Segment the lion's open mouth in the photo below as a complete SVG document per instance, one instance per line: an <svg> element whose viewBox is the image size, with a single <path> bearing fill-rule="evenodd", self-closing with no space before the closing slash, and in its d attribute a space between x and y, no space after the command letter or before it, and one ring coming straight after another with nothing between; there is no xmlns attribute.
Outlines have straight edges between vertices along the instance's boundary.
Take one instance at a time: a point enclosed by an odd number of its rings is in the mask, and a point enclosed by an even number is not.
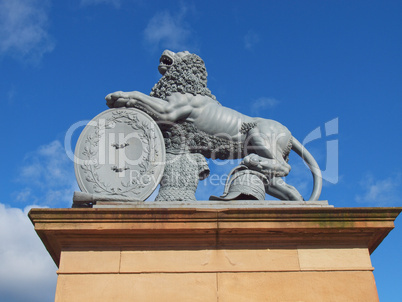
<svg viewBox="0 0 402 302"><path fill-rule="evenodd" d="M173 59L170 57L166 55L162 55L160 59L160 63L158 67L159 72L163 75L165 74L167 70L168 70L173 63Z"/></svg>
<svg viewBox="0 0 402 302"><path fill-rule="evenodd" d="M173 64L173 60L169 57L165 55L162 55L160 59L160 63L165 64L163 65L168 65L168 66Z"/></svg>

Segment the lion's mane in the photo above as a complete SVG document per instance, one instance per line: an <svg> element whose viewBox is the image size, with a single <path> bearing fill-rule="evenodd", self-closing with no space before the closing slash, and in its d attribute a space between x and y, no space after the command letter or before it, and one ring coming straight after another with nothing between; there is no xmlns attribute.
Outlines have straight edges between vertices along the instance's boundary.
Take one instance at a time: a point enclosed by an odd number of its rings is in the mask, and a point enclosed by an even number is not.
<svg viewBox="0 0 402 302"><path fill-rule="evenodd" d="M151 96L163 99L175 92L185 93L189 93L194 95L198 94L208 96L216 101L216 98L207 87L207 73L204 62L200 57L194 54L190 54L180 58L176 58L173 65L169 68L163 76L154 86L150 94Z"/></svg>
<svg viewBox="0 0 402 302"><path fill-rule="evenodd" d="M180 153L184 152L199 153L208 158L217 158L222 159L243 157L243 152L241 144L226 139L213 136L199 130L190 122L183 120L173 124L160 124L165 140L166 151L170 153ZM179 92L183 94L188 93L195 95L204 95L210 97L220 105L216 98L207 87L207 71L203 60L198 56L194 54L190 54L180 58L175 58L174 64L170 67L159 81L153 86L150 96L164 99L173 93ZM141 106L137 106L142 110L145 110Z"/></svg>

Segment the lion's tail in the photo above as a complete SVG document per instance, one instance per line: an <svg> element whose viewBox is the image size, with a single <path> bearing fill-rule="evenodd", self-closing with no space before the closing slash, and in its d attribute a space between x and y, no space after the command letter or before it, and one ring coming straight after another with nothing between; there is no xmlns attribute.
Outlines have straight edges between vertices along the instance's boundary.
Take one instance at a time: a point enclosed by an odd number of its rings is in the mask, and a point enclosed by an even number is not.
<svg viewBox="0 0 402 302"><path fill-rule="evenodd" d="M292 140L292 150L296 152L306 163L309 167L312 173L314 181L314 184L312 193L309 199L309 201L317 201L321 193L322 187L322 178L321 171L316 161L312 155L309 152L297 139L293 137Z"/></svg>

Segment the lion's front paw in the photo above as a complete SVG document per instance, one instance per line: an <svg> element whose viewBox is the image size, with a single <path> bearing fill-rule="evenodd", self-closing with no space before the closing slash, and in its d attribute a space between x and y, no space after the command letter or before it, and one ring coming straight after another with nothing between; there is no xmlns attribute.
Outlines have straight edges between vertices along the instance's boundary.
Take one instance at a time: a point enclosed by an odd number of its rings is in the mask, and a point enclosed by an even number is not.
<svg viewBox="0 0 402 302"><path fill-rule="evenodd" d="M122 107L127 106L127 104L129 101L131 102L129 94L126 92L120 91L116 91L118 92L111 93L109 94L105 97L107 106L111 108Z"/></svg>

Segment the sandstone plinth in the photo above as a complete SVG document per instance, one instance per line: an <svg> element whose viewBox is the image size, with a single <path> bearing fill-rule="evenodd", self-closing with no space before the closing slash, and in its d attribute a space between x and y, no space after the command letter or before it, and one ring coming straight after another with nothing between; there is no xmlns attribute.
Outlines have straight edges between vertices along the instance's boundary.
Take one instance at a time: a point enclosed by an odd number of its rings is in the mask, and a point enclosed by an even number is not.
<svg viewBox="0 0 402 302"><path fill-rule="evenodd" d="M59 268L56 301L240 301L378 301L370 255L394 226L394 221L402 208L301 208L251 209L127 209L96 208L92 209L32 209L29 215L39 236Z"/></svg>

